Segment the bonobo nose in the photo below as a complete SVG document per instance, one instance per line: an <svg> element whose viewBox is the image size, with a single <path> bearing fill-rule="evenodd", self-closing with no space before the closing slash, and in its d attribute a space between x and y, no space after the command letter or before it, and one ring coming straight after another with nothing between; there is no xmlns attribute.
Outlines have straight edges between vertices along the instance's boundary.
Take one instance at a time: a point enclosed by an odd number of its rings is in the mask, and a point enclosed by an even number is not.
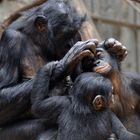
<svg viewBox="0 0 140 140"><path fill-rule="evenodd" d="M100 60L96 60L94 63L95 66L97 66L102 62Z"/></svg>

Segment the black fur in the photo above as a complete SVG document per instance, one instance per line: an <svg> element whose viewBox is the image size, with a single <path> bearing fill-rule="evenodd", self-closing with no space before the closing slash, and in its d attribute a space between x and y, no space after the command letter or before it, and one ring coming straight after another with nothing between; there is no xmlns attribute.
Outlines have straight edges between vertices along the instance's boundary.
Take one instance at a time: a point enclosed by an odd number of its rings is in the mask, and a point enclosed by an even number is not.
<svg viewBox="0 0 140 140"><path fill-rule="evenodd" d="M51 140L86 140L84 139L91 140L105 140L109 137L112 132L116 133L117 137L121 140L139 140L140 138L140 137L129 132L128 132L119 120L109 109L107 105L99 110L95 109L92 103L95 98L97 95L101 95L105 100L108 105L109 102L112 90L112 85L110 81L102 76L98 74L94 73L84 73L77 78L70 92L70 96L55 96L48 98L44 98L44 96L40 98L40 102L36 101L34 103L32 110L35 116L46 120L46 124L48 122L57 123L58 125L58 130L57 135L53 133L52 132L52 136L56 136ZM47 131L46 134L42 136L42 139L40 136L40 140L44 140L48 138Z"/></svg>
<svg viewBox="0 0 140 140"><path fill-rule="evenodd" d="M42 87L37 90L42 90L46 92L46 81L50 79L42 74L43 79L38 79L36 75L41 75L41 71L45 70L43 74L48 74L51 78L50 71L54 73L54 77L59 74L64 72L65 67L64 65L65 61L61 62L51 62L54 63L53 69L50 64L46 67L50 66L47 72L45 68L47 63L56 60L60 60L77 41L81 40L80 34L78 32L84 20L84 17L81 17L69 3L61 0L48 0L47 2L40 6L32 9L24 13L23 12L23 16L11 24L4 32L0 41L0 127L2 127L2 130L0 130L0 139L3 140L9 139L12 135L14 138L14 140L19 140L20 134L16 139L16 132L22 128L32 127L32 119L34 119L30 112L31 105L30 96L32 91L33 83L37 80ZM34 133L33 128L31 133L36 134L33 138L39 133ZM56 83L54 78L51 83ZM15 125L17 122L21 122L17 126ZM73 52L69 52L68 55L71 54L73 55ZM65 73L63 79L68 75ZM29 139L32 139L32 134L31 134ZM39 69L44 69L41 70L36 74ZM38 127L38 131L40 132L40 127ZM65 89L64 82L62 84ZM55 69L57 73L55 76ZM26 126L26 121L30 121L28 122ZM28 134L27 130L25 134ZM15 133L15 137L13 136Z"/></svg>

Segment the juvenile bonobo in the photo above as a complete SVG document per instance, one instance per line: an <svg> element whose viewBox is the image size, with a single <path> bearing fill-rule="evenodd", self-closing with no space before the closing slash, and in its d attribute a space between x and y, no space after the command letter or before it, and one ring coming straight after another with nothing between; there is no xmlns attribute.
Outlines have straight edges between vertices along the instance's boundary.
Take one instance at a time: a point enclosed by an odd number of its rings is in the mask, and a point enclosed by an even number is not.
<svg viewBox="0 0 140 140"><path fill-rule="evenodd" d="M97 73L99 73L110 79L113 85L113 98L114 98L112 103L110 103L110 107L115 113L123 123L126 128L130 131L132 132L140 135L140 85L140 75L132 73L130 73L122 72L121 67L121 62L126 55L127 52L125 47L122 46L122 44L113 39L110 39L102 43L100 43L96 49L96 54L93 60L88 61L90 69L89 71L93 71ZM83 68L87 70L86 65L87 67L87 59L83 64Z"/></svg>
<svg viewBox="0 0 140 140"><path fill-rule="evenodd" d="M110 111L108 106L111 99L112 93L112 86L111 81L97 73L83 73L76 79L72 88L69 96L55 96L47 98L44 98L43 94L38 103L38 101L33 105L32 110L35 116L47 120L45 121L51 123L58 122L58 130L57 135L55 132L55 138L50 140L105 140L109 137L112 132L116 133L119 140L139 140L140 137L127 131L117 117ZM39 140L44 140L51 136L46 133L41 136Z"/></svg>

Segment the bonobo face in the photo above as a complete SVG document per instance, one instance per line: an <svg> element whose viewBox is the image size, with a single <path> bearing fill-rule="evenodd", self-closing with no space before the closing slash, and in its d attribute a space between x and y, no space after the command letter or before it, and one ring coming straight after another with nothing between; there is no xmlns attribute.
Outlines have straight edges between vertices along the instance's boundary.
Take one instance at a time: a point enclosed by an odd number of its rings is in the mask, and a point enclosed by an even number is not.
<svg viewBox="0 0 140 140"><path fill-rule="evenodd" d="M75 10L68 2L60 0L55 0L57 1L52 0L45 8L44 6L44 14L46 17L48 21L48 30L49 42L50 44L52 49L57 49L56 53L55 54L56 59L59 59L63 57L66 53L77 41L82 40L78 31L80 28L84 20L84 18L79 16L77 12Z"/></svg>
<svg viewBox="0 0 140 140"><path fill-rule="evenodd" d="M94 58L87 58L83 60L82 65L82 69L85 71L91 71L105 75L111 74L114 71L118 71L119 69L119 63L115 56L114 55L109 53L105 48L104 46L99 44L96 49L96 53Z"/></svg>
<svg viewBox="0 0 140 140"><path fill-rule="evenodd" d="M99 45L96 50L96 54L95 56L93 65L94 65L92 70L95 72L102 74L109 74L114 71L118 71L119 69L119 62L114 55L109 53L104 47L105 46L101 46Z"/></svg>
<svg viewBox="0 0 140 140"><path fill-rule="evenodd" d="M96 55L94 59L94 64L93 71L97 72L98 73L105 74L109 73L112 69L112 61L113 61L110 55L109 54L104 48L98 47L96 50Z"/></svg>
<svg viewBox="0 0 140 140"><path fill-rule="evenodd" d="M62 58L67 52L76 42L81 40L81 37L79 33L79 29L80 29L85 18L80 16L70 4L70 3L65 0L48 0L47 2L40 6L28 12L27 13L27 18L24 27L24 32L25 32L30 35L31 38L34 43L42 49L42 51L47 58L47 60L58 60Z"/></svg>

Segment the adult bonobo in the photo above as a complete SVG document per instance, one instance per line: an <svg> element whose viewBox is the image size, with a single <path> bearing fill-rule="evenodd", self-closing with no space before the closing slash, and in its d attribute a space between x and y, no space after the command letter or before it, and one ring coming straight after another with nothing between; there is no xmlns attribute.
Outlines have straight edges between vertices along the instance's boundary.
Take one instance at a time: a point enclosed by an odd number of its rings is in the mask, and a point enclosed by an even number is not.
<svg viewBox="0 0 140 140"><path fill-rule="evenodd" d="M113 88L113 93L114 97L113 101L110 105L111 109L115 112L120 119L128 130L132 132L140 135L140 85L140 75L131 73L126 73L121 71L121 60L125 57L127 52L125 47L124 47L114 39L111 39L99 44L96 50L96 54L93 60L88 61L90 64L90 71L93 71L101 74L108 78L112 81L114 89ZM86 66L84 63L88 60L84 60L83 67L87 70ZM116 44L118 45L113 45Z"/></svg>
<svg viewBox="0 0 140 140"><path fill-rule="evenodd" d="M68 2L60 0L49 0L48 2L40 6L28 11L20 18L16 21L11 24L4 32L1 39L0 44L0 127L4 127L3 128L0 133L0 140L5 139L12 135L14 140L15 140L14 135L18 135L19 139L21 140L21 137L18 133L22 128L27 130L28 137L22 136L22 139L34 139L37 134L41 130L40 128L35 121L31 122L33 118L30 114L30 96L34 79L36 79L36 72L42 67L42 69L37 75L41 75L44 68L52 69L54 76L61 73L61 78L64 78L74 67L77 62L84 57L92 54L92 47L95 51L95 45L96 41L94 39L91 43L85 42L76 44L70 52L66 52L79 40L80 40L80 36L78 32L83 22L84 18L78 15L74 8L70 6ZM46 90L46 86L44 83L49 77L43 77L42 75L43 79L37 79L39 84L43 86L37 90ZM46 66L47 63L56 60L60 60L62 57L63 59L60 61L54 62L54 65L49 64ZM49 75L47 69L44 74ZM52 83L56 81L53 78ZM28 119L28 123L24 122ZM68 54L63 58L66 53ZM65 87L65 85L62 86Z"/></svg>

